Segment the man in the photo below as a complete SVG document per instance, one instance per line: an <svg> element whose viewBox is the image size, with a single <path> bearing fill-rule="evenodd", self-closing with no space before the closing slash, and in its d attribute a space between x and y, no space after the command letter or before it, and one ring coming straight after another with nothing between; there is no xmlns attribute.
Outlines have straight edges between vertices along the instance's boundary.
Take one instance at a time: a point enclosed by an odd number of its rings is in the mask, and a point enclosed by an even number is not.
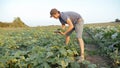
<svg viewBox="0 0 120 68"><path fill-rule="evenodd" d="M65 32L61 32L59 33L66 36L66 40L65 43L68 44L70 39L70 35L75 29L77 39L78 39L80 50L81 48L80 54L81 52L81 56L79 60L78 61L78 62L82 62L84 59L84 42L82 38L83 26L84 22L82 18L78 13L74 12L61 12L54 8L52 9L51 9L50 13L51 17L56 18L54 19L59 19L59 21L60 21L62 25L62 29L65 29L65 24L68 24L69 27L68 28Z"/></svg>

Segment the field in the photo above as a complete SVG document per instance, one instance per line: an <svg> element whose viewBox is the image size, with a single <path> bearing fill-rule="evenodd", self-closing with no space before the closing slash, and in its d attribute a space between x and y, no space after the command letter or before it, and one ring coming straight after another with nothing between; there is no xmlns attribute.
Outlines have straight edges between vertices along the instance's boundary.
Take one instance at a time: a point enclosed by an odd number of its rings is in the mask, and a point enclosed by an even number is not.
<svg viewBox="0 0 120 68"><path fill-rule="evenodd" d="M120 23L112 24L108 23L110 24L95 24L85 25L83 34L83 38L85 42L85 52L86 60L81 63L77 63L77 62L79 55L79 48L78 44L76 40L75 33L72 34L71 37L70 43L67 45L65 45L65 41L64 36L54 33L55 30L61 27L59 26L51 26L35 27L17 28L0 28L0 68L99 68L103 67L108 68L112 67L113 68L118 68L120 64Z"/></svg>

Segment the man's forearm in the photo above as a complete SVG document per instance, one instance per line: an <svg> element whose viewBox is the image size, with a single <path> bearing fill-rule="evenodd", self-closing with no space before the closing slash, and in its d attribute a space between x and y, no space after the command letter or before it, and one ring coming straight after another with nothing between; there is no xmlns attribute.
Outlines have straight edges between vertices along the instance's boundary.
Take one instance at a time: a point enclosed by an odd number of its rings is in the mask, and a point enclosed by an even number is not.
<svg viewBox="0 0 120 68"><path fill-rule="evenodd" d="M62 29L65 30L65 25L62 25Z"/></svg>
<svg viewBox="0 0 120 68"><path fill-rule="evenodd" d="M72 25L70 28L70 25L67 31L65 31L65 35L66 34L71 31L74 27Z"/></svg>

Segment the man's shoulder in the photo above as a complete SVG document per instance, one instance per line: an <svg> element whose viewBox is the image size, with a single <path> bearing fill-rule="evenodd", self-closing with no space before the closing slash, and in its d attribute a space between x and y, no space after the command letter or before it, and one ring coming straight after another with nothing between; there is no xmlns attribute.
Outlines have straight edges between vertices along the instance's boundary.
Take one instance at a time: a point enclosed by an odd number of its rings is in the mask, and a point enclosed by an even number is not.
<svg viewBox="0 0 120 68"><path fill-rule="evenodd" d="M61 12L60 15L61 18L63 19L69 16L67 14L66 12Z"/></svg>

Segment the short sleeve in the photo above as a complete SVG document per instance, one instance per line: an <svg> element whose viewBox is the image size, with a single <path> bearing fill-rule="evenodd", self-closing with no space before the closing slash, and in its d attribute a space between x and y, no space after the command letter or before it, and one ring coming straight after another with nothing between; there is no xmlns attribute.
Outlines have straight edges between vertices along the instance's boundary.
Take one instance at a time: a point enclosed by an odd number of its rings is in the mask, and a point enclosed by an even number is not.
<svg viewBox="0 0 120 68"><path fill-rule="evenodd" d="M69 16L66 15L66 14L62 14L64 15L61 15L61 18L66 22L69 17Z"/></svg>
<svg viewBox="0 0 120 68"><path fill-rule="evenodd" d="M66 24L67 23L67 19L70 17L66 15L67 14L61 13L61 17L59 19L61 23L62 24Z"/></svg>

